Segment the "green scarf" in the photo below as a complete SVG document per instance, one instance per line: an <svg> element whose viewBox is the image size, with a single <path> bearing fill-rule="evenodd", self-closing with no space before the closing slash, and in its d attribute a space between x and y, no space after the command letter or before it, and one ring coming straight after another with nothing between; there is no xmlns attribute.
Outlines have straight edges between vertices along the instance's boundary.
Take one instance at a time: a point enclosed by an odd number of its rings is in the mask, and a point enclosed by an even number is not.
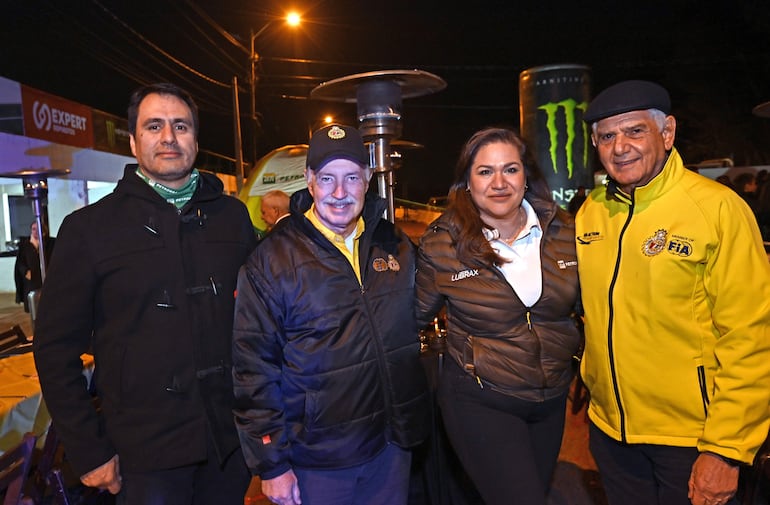
<svg viewBox="0 0 770 505"><path fill-rule="evenodd" d="M179 209L185 205L192 197L198 185L199 173L197 169L193 169L189 179L183 186L178 189L174 189L170 188L150 179L137 167L136 174L142 179L169 203L173 205Z"/></svg>

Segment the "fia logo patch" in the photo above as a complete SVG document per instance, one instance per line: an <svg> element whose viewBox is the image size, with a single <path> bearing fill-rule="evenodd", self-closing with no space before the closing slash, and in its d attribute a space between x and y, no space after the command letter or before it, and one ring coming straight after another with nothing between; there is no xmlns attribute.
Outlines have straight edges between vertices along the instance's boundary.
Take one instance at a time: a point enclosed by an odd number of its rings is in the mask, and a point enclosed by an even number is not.
<svg viewBox="0 0 770 505"><path fill-rule="evenodd" d="M687 257L691 255L693 251L693 241L689 238L678 235L673 235L666 248L667 252L676 256Z"/></svg>

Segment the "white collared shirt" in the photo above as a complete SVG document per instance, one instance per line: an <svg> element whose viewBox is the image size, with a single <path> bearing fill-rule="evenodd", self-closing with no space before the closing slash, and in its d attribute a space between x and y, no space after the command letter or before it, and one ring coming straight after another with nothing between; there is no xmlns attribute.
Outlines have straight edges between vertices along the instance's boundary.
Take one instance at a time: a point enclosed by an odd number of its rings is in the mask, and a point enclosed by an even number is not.
<svg viewBox="0 0 770 505"><path fill-rule="evenodd" d="M526 200L522 200L522 206L526 212L526 222L513 244L509 245L499 238L499 231L484 229L484 234L497 254L508 261L498 266L508 282L526 307L530 307L535 304L542 294L542 277L540 247L543 233L539 220L533 208Z"/></svg>

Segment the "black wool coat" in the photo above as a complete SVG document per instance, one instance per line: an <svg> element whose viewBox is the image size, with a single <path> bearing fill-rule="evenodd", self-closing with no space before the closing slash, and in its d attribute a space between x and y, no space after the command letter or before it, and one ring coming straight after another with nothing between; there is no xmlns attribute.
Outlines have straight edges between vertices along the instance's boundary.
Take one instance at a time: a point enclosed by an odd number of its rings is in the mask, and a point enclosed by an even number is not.
<svg viewBox="0 0 770 505"><path fill-rule="evenodd" d="M150 471L194 463L206 458L206 433L210 426L220 461L240 445L232 418L231 344L234 297L238 269L257 243L245 205L222 193L223 185L214 175L202 173L198 187L190 202L178 211L135 174L136 165L128 165L113 194L66 217L57 236L57 250L46 279L35 330L34 353L44 397L71 464L79 475L94 469L118 453L123 470ZM80 354L92 350L95 360L95 390L101 401L101 414L94 410L82 373Z"/></svg>

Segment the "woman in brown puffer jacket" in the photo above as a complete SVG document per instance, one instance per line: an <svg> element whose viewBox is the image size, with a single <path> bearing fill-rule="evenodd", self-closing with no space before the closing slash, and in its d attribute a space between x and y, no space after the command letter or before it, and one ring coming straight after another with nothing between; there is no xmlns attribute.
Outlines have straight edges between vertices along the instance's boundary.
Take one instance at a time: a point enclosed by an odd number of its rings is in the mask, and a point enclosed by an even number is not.
<svg viewBox="0 0 770 505"><path fill-rule="evenodd" d="M419 244L416 285L418 323L427 326L442 307L446 307L448 355L439 383L438 400L450 442L487 505L518 503L543 504L560 449L568 389L574 376L574 362L582 341L574 319L579 292L573 218L555 204L545 181L516 132L502 128L488 128L475 133L466 144L460 156L447 210L427 229Z"/></svg>

